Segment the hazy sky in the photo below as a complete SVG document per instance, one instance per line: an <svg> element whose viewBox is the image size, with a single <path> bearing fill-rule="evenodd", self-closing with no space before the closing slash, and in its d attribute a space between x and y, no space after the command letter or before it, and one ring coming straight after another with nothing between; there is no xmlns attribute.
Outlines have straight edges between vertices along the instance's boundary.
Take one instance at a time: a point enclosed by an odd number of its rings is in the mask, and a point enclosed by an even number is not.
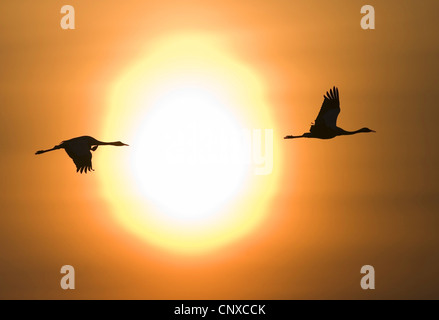
<svg viewBox="0 0 439 320"><path fill-rule="evenodd" d="M0 5L0 62L1 149L0 298L86 298L190 299L439 298L438 215L438 159L436 120L439 115L436 96L439 83L438 1L280 1L255 0L167 1L24 1L3 0ZM36 157L35 151L81 135L90 135L105 141L126 140L128 136L104 136L112 85L128 66L139 60L152 44L169 35L199 33L220 37L234 57L257 73L264 85L264 97L274 124L276 191L266 203L264 220L250 234L217 250L197 255L175 254L140 239L118 223L111 205L101 191L103 181L98 179L98 163L108 160L116 151L99 149L94 155L96 172L86 176L75 173L73 164L63 151ZM378 132L328 140L282 140L286 134L303 134L316 117L325 91L335 84L340 89L341 109L338 125L347 130L369 127ZM360 267L367 264L374 265L376 274L376 291L363 291L360 286ZM72 264L76 271L76 290L64 291L59 286L61 265ZM376 30L364 30L360 28L361 6L372 4L376 12ZM76 11L76 30L62 30L60 8L71 3ZM121 120L120 128L131 125Z"/></svg>

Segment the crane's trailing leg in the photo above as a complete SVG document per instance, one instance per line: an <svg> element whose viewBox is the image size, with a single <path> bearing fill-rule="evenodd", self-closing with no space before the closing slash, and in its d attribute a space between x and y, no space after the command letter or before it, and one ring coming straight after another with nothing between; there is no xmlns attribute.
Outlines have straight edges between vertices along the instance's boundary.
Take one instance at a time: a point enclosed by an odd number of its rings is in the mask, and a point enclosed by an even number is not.
<svg viewBox="0 0 439 320"><path fill-rule="evenodd" d="M290 135L284 137L284 139L288 139L301 138L307 138L311 137L310 134L311 133L304 133L304 134L300 136L296 136Z"/></svg>
<svg viewBox="0 0 439 320"><path fill-rule="evenodd" d="M36 155L44 153L51 151L53 151L61 148L61 146L59 145L56 146L50 149L44 150L40 150L35 153Z"/></svg>

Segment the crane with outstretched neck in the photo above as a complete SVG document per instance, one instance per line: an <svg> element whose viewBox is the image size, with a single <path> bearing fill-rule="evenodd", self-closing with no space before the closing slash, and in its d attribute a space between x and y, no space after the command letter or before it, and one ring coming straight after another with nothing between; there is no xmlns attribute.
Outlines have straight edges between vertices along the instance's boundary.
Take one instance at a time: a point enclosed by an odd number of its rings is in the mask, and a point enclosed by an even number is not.
<svg viewBox="0 0 439 320"><path fill-rule="evenodd" d="M337 126L337 119L340 112L339 89L335 87L324 95L324 100L319 113L315 121L311 126L309 131L300 136L287 135L283 139L306 138L331 139L337 136L350 135L361 133L375 132L375 131L365 127L355 131L347 131Z"/></svg>
<svg viewBox="0 0 439 320"><path fill-rule="evenodd" d="M95 151L100 146L108 145L117 146L129 146L119 141L113 142L103 142L89 136L82 136L80 137L72 138L72 139L63 141L59 144L50 149L44 150L40 150L35 153L37 155L51 151L60 149L64 149L71 159L73 159L77 169L76 171L81 173L89 171L94 171L91 160L92 156L91 151Z"/></svg>

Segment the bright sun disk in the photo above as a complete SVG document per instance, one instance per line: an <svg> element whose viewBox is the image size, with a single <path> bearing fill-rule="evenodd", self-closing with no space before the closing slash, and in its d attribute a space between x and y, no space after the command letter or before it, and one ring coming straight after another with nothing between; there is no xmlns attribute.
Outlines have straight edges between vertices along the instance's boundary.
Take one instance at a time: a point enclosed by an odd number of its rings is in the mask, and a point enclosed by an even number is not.
<svg viewBox="0 0 439 320"><path fill-rule="evenodd" d="M147 49L145 55L122 72L110 87L108 115L104 124L103 136L109 139L117 137L131 145L121 152L109 150L111 157L96 157L104 197L110 204L117 222L131 232L149 243L175 252L186 253L206 252L237 240L250 233L263 221L266 205L274 191L276 173L265 176L254 176L251 154L251 138L247 133L252 129L274 128L266 101L263 81L253 70L237 59L222 41L215 37L204 34L181 34L161 39ZM105 158L110 158L112 162L103 162ZM119 169L128 167L128 172Z"/></svg>

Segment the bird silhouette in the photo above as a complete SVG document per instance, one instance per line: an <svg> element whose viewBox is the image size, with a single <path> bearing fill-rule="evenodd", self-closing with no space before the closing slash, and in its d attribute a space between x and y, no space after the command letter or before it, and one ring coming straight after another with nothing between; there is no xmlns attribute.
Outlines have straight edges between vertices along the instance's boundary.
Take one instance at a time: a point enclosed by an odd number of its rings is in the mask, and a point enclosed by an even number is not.
<svg viewBox="0 0 439 320"><path fill-rule="evenodd" d="M59 149L64 149L71 159L72 158L77 168L76 172L80 172L81 173L89 171L94 171L91 160L92 156L91 151L96 151L99 145L129 146L119 141L115 142L102 142L92 137L88 136L82 136L80 137L72 138L72 139L63 141L58 145L50 149L44 150L40 150L35 153L37 155L47 152Z"/></svg>
<svg viewBox="0 0 439 320"><path fill-rule="evenodd" d="M362 128L358 130L354 131L347 131L337 126L337 118L340 112L340 108L339 93L338 88L334 87L324 95L324 100L322 106L318 115L314 123L310 126L310 131L300 136L295 136L289 135L284 137L284 139L303 138L310 138L329 139L333 138L337 136L346 135L352 135L357 133L368 132L376 132L368 128Z"/></svg>

